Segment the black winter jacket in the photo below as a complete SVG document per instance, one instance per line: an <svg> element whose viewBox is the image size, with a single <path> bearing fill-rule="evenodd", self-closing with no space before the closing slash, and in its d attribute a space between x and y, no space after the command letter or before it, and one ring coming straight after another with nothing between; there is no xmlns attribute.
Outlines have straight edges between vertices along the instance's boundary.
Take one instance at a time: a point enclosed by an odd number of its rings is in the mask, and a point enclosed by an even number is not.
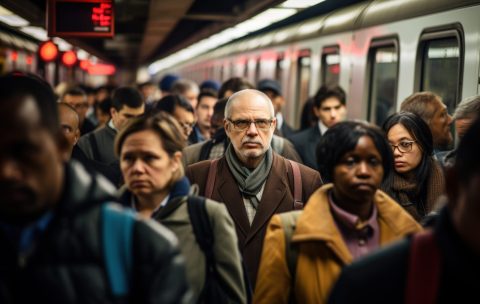
<svg viewBox="0 0 480 304"><path fill-rule="evenodd" d="M184 303L189 301L189 293L184 272L183 262L176 245L176 240L172 233L162 226L149 220L136 220L134 224L133 239L133 266L129 298L117 299L112 296L105 269L102 248L100 208L102 203L110 199L114 189L104 178L91 176L77 163L66 165L65 183L61 202L55 207L54 216L44 232L36 241L26 258L20 257L13 241L0 228L0 303L175 303Z"/></svg>

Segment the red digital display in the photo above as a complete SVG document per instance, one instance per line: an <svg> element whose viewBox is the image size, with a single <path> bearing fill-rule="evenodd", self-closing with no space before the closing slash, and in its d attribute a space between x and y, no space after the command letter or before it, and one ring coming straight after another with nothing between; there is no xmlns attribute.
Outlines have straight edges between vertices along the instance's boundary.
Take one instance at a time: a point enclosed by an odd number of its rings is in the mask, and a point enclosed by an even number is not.
<svg viewBox="0 0 480 304"><path fill-rule="evenodd" d="M112 4L106 3L100 3L98 7L94 7L92 8L92 12L91 19L94 25L102 27L106 27L109 28L112 24Z"/></svg>
<svg viewBox="0 0 480 304"><path fill-rule="evenodd" d="M47 27L50 36L67 37L113 37L114 33L114 6L112 0L49 0L48 5L48 22Z"/></svg>

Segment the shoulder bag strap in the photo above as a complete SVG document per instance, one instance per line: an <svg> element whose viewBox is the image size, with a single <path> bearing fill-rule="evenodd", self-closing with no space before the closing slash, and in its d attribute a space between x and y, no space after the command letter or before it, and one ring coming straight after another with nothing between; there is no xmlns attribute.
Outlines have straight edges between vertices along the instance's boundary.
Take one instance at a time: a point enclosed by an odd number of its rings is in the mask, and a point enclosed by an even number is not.
<svg viewBox="0 0 480 304"><path fill-rule="evenodd" d="M288 160L292 169L293 174L294 186L294 210L302 210L304 206L303 200L302 197L302 180L300 170L298 163L295 162L291 160Z"/></svg>
<svg viewBox="0 0 480 304"><path fill-rule="evenodd" d="M441 256L436 241L434 232L431 229L423 232L415 234L412 238L411 245L407 278L406 287L405 303L412 304L431 304L436 303L440 274Z"/></svg>

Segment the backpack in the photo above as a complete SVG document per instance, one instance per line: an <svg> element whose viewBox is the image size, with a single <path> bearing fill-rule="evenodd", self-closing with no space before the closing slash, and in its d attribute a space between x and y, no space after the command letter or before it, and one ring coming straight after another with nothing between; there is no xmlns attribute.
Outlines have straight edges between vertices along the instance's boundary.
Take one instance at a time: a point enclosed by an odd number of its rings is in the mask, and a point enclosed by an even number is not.
<svg viewBox="0 0 480 304"><path fill-rule="evenodd" d="M291 240L296 228L296 224L299 216L302 214L303 210L297 210L293 211L279 214L283 229L284 233L285 243L285 256L288 270L290 274L291 280L289 300L289 303L295 303L295 292L296 270L298 254L298 249L297 245L292 243Z"/></svg>
<svg viewBox="0 0 480 304"><path fill-rule="evenodd" d="M441 263L441 255L437 244L435 235L432 230L428 230L416 234L412 237L411 246L409 257L409 261L405 294L405 303L412 304L432 304L437 302L438 291L440 280L441 271L440 267Z"/></svg>
<svg viewBox="0 0 480 304"><path fill-rule="evenodd" d="M228 303L228 297L223 286L223 282L220 278L216 267L216 263L214 251L215 240L206 209L206 202L204 197L192 196L188 196L187 201L187 207L195 238L206 258L206 273L205 284L199 299L199 303ZM252 294L247 279L245 269L242 262L245 285L247 292L247 298L249 304L251 301Z"/></svg>
<svg viewBox="0 0 480 304"><path fill-rule="evenodd" d="M133 231L136 216L132 210L124 209L117 206L111 203L102 204L101 213L101 235L105 266L112 295L117 298L128 297L130 290L130 281L133 270Z"/></svg>

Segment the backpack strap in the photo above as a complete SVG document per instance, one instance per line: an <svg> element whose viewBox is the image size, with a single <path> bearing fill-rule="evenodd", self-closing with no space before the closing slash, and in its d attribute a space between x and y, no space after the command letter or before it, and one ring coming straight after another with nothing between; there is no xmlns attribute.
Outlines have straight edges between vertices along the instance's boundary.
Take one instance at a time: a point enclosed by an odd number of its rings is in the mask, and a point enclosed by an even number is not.
<svg viewBox="0 0 480 304"><path fill-rule="evenodd" d="M295 162L291 160L287 159L290 164L291 168L292 168L294 185L294 210L302 210L304 206L304 205L302 197L302 180L300 170L298 163Z"/></svg>
<svg viewBox="0 0 480 304"><path fill-rule="evenodd" d="M206 261L206 279L204 286L209 286L208 278L213 277L209 274L217 272L215 255L214 253L215 237L212 229L210 223L207 211L206 210L206 200L204 197L192 196L188 196L187 201L187 207L196 242L198 243L202 251L205 255ZM242 267L243 277L245 284L247 299L247 303L251 303L253 294L247 274L247 272L244 264L242 261ZM205 296L205 292L206 288L204 288L199 299L203 299ZM222 284L222 280L217 283ZM221 301L223 299L217 299L217 301ZM202 301L198 302L202 304Z"/></svg>
<svg viewBox="0 0 480 304"><path fill-rule="evenodd" d="M212 198L213 190L215 182L217 169L218 159L217 159L210 161L210 165L208 173L204 196L206 198Z"/></svg>
<svg viewBox="0 0 480 304"><path fill-rule="evenodd" d="M130 284L130 280L132 272L133 250L133 231L135 220L135 216L132 210L123 209L111 203L107 203L102 206L101 212L102 220L102 232L104 260L112 294L116 297L124 297L129 294Z"/></svg>
<svg viewBox="0 0 480 304"><path fill-rule="evenodd" d="M295 296L294 296L296 276L296 270L298 255L298 247L291 242L293 234L294 234L298 217L302 214L302 210L298 210L279 214L283 228L285 239L285 255L288 269L290 274L291 280L289 300L289 303L294 303Z"/></svg>
<svg viewBox="0 0 480 304"><path fill-rule="evenodd" d="M99 148L95 137L95 133L92 133L88 135L88 140L90 144L92 151L93 160L100 162L101 161L100 156Z"/></svg>
<svg viewBox="0 0 480 304"><path fill-rule="evenodd" d="M200 150L199 159L198 161L207 160L209 159L209 157L211 150L213 146L214 145L213 140L208 140L201 146Z"/></svg>
<svg viewBox="0 0 480 304"><path fill-rule="evenodd" d="M211 227L206 209L205 197L191 196L187 196L187 206L188 212L195 238L195 239L205 256L206 262L206 270L205 274L206 278L203 290L199 298L200 299L199 303L202 303L206 295L207 286L210 284L209 280L212 276L210 274L216 271L214 254L213 250L214 242L214 236Z"/></svg>
<svg viewBox="0 0 480 304"><path fill-rule="evenodd" d="M440 272L441 258L435 235L431 229L423 232L415 234L412 238L406 286L405 303L412 304L425 304L436 303L439 284Z"/></svg>
<svg viewBox="0 0 480 304"><path fill-rule="evenodd" d="M207 258L207 262L213 256L213 252L212 248L214 243L214 238L212 230L210 224L206 208L205 198L196 196L188 196L187 201L187 207L195 238L201 249L205 254Z"/></svg>

